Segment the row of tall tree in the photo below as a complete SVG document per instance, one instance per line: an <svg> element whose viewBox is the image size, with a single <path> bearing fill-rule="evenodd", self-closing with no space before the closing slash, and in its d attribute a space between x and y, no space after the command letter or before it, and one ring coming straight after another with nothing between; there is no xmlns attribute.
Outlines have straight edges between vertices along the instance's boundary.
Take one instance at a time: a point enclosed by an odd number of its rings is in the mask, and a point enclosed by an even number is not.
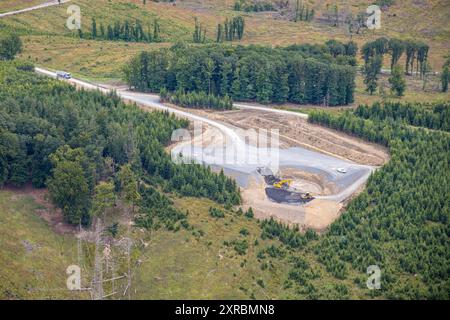
<svg viewBox="0 0 450 320"><path fill-rule="evenodd" d="M311 21L313 20L315 15L315 11L313 8L309 8L309 6L304 4L301 0L297 0L296 2L294 15L294 19L293 19L295 22L300 21Z"/></svg>
<svg viewBox="0 0 450 320"><path fill-rule="evenodd" d="M132 59L124 68L125 79L131 87L141 91L159 92L163 88L170 92L177 90L183 92L204 92L210 95L223 96L228 96L236 100L258 101L264 103L274 102L278 103L291 102L302 104L331 105L345 105L353 102L355 69L348 64L350 60L335 58L330 53L330 49L325 46L301 46L286 48L273 48L254 46L245 47L241 46L235 47L212 45L196 47L179 44L169 49L162 49L150 52L142 52Z"/></svg>
<svg viewBox="0 0 450 320"><path fill-rule="evenodd" d="M187 126L188 122L164 112L144 112L136 106L125 105L115 94L105 95L99 92L78 90L70 85L47 78L40 77L22 66L19 62L0 62L0 185L10 184L21 186L30 181L36 187L48 187L55 204L62 209L67 221L71 223L90 223L92 202L96 186L101 182L113 181L116 191L122 188L121 168L128 166L138 182L150 177L149 183L163 187L166 192L173 192L188 196L205 197L221 203L231 205L240 203L240 195L235 182L221 174L216 174L209 168L196 164L175 164L165 150L165 145L170 142L173 130ZM133 192L129 191L130 203L138 205L139 196L134 200Z"/></svg>
<svg viewBox="0 0 450 320"><path fill-rule="evenodd" d="M406 74L414 74L414 65L416 68L416 74L420 74L424 80L424 89L427 81L427 75L430 71L430 67L427 60L429 51L429 46L422 42L407 40L402 40L393 38L389 39L382 37L370 42L365 43L361 49L361 53L365 63L363 71L365 76L364 81L366 85L366 90L372 94L375 92L378 86L378 79L382 69L384 55L389 54L391 57L391 77L388 79L391 86L391 91L401 97L406 89L406 82L403 76L403 71L398 63L402 56L406 53L406 67L405 65Z"/></svg>

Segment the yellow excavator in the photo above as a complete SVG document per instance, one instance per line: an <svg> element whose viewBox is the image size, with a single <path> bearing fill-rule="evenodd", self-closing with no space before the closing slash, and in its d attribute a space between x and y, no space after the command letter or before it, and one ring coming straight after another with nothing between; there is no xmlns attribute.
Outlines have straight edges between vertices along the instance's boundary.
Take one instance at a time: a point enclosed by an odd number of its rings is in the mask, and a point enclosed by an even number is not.
<svg viewBox="0 0 450 320"><path fill-rule="evenodd" d="M289 189L293 181L292 179L284 179L286 180L282 180L273 184L274 187L280 189Z"/></svg>

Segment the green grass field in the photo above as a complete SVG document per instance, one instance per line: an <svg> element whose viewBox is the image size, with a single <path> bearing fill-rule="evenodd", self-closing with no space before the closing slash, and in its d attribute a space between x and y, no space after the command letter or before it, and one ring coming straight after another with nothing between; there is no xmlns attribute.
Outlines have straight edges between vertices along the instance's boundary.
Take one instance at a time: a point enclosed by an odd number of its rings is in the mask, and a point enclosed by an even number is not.
<svg viewBox="0 0 450 320"><path fill-rule="evenodd" d="M208 211L209 207L215 205L210 201L186 198L176 200L176 206L181 209L189 208L188 222L194 226L194 231L182 230L176 233L168 233L164 231L158 231L152 234L149 239L150 244L144 255L148 258L139 271L136 281L138 290L136 298L169 299L187 299L195 297L197 299L248 299L253 295L257 298L262 299L281 298L283 293L280 291L288 266L274 260L276 266L273 271L262 271L256 257L258 251L268 245L270 241L261 241L260 236L261 231L256 221L227 212L225 219L216 219L209 216ZM249 243L249 247L245 255L240 255L231 247L224 245L224 241L234 240L245 240ZM249 230L249 235L244 236L239 233L242 228ZM257 284L258 279L265 283L265 289ZM255 246L256 238L260 243Z"/></svg>

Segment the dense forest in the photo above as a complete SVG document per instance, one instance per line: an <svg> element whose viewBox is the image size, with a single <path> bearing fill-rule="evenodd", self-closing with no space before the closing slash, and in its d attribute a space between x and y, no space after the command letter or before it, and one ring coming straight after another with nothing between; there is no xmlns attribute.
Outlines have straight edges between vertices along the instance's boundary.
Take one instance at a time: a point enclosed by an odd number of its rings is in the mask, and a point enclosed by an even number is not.
<svg viewBox="0 0 450 320"><path fill-rule="evenodd" d="M334 115L324 112L313 112L310 116L310 121L352 134L389 147L392 157L390 162L371 176L365 191L350 203L346 211L330 228L329 233L324 236L315 247L315 252L328 271L340 280L348 277L351 268L365 274L368 265L379 265L383 272L383 285L378 293L390 298L407 298L412 299L435 298L448 299L450 290L449 272L450 258L448 231L450 219L449 201L450 179L449 161L450 137L446 131L433 131L409 125L421 125L445 129L449 127L449 104L439 104L424 111L423 106L403 105L395 103L382 106L378 103L371 107L361 106L353 113L348 111L340 115Z"/></svg>
<svg viewBox="0 0 450 320"><path fill-rule="evenodd" d="M235 100L282 103L287 101L300 104L334 105L346 105L353 102L355 71L353 67L356 54L353 43L342 44L343 51L335 51L336 43L331 41L325 45L301 45L284 48L272 48L256 46L240 46L234 47L221 45L191 46L177 44L168 49L140 53L124 67L124 76L130 87L142 91L160 92L163 87L166 91L203 92L214 95L229 96Z"/></svg>
<svg viewBox="0 0 450 320"><path fill-rule="evenodd" d="M0 62L0 185L9 184L20 186L30 182L36 187L48 187L54 202L62 209L67 221L71 223L89 223L91 211L91 202L96 186L103 181L114 181L117 192L121 187L119 172L124 171L129 176L135 176L137 183L154 184L153 189L145 189L143 194L157 193L156 186L160 186L167 192L175 192L188 196L206 197L224 204L240 204L240 196L235 182L200 165L174 163L163 147L169 143L174 129L187 126L187 121L178 119L167 113L142 111L136 106L124 104L116 94L105 95L99 92L78 90L67 84L39 76L32 72L34 66L18 62ZM158 208L168 209L163 213L171 216L178 216L157 200ZM128 165L130 170L121 170ZM147 218L146 224L151 225Z"/></svg>

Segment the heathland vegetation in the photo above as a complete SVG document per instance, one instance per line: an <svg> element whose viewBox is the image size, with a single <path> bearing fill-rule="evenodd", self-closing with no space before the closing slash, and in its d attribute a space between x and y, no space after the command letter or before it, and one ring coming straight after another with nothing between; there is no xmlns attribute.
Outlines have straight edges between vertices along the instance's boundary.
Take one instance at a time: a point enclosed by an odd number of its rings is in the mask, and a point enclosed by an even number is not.
<svg viewBox="0 0 450 320"><path fill-rule="evenodd" d="M187 126L187 121L178 119L167 113L156 112L152 113L141 111L138 107L124 104L116 95L77 90L72 86L33 74L33 65L16 62L1 62L0 70L0 185L7 184L22 186L28 182L39 188L48 186L52 199L62 209L67 221L71 223L89 223L91 214L91 202L96 185L103 181L113 181L117 192L122 188L120 171L127 169L128 181L135 181L136 193L143 188L144 199L147 207L152 203L159 209L169 207L163 197L159 200L156 189L141 187L143 183L161 187L167 192L175 192L187 196L196 196L210 198L220 203L232 205L240 203L240 196L234 181L221 174L215 174L208 168L198 165L174 164L163 147L169 143L173 129ZM167 215L178 217L167 210Z"/></svg>

